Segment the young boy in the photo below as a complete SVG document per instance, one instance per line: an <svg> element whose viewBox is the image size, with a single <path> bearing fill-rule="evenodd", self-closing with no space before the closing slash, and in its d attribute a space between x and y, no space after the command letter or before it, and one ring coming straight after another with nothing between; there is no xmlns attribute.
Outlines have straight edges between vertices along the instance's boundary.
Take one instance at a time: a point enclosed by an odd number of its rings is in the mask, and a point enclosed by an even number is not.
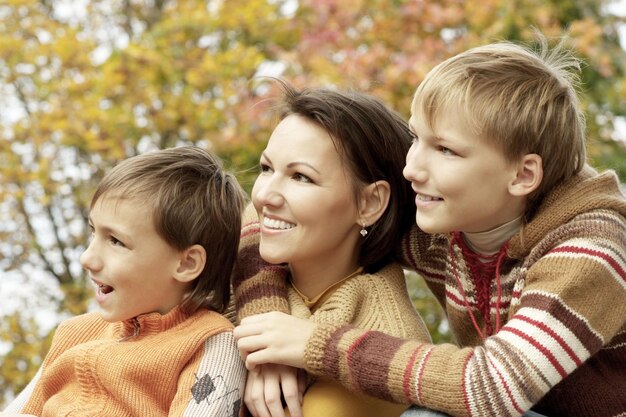
<svg viewBox="0 0 626 417"><path fill-rule="evenodd" d="M70 319L60 325L40 371L24 392L4 411L28 413L38 416L92 415L111 416L237 416L245 383L245 369L234 342L231 323L220 314L229 302L230 278L239 240L240 221L245 195L234 177L223 170L220 161L216 157L197 147L180 147L132 157L120 163L106 175L99 185L91 202L89 221L91 241L79 260L95 286L99 311Z"/></svg>
<svg viewBox="0 0 626 417"><path fill-rule="evenodd" d="M507 42L472 49L445 61L430 72L415 93L409 125L417 137L408 154L404 173L416 193L416 228L402 243L403 259L423 276L446 311L458 346L426 344L344 326L304 323L276 312L246 318L234 332L249 367L270 361L301 367L314 374L337 379L350 388L379 397L415 404L456 416L520 416L530 409L548 416L621 416L626 414L626 255L626 202L613 172L599 174L585 164L584 124L572 79L566 69L578 63L557 49L539 54ZM289 334L288 340L272 340L276 333ZM421 415L417 408L405 415ZM267 273L262 270L252 281Z"/></svg>

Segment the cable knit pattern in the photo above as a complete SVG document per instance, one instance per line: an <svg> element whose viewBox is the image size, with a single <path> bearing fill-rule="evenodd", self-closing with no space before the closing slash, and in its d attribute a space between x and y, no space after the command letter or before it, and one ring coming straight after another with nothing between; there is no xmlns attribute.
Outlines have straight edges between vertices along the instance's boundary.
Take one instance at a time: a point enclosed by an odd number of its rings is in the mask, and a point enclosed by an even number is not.
<svg viewBox="0 0 626 417"><path fill-rule="evenodd" d="M499 332L482 340L472 323L466 307L471 306L480 327L485 330L485 319L479 311L476 287L460 247L454 241L450 251L450 235L428 236L415 228L403 243L403 258L424 277L447 312L451 328L460 347L448 344L438 346L393 338L381 333L358 330L353 327L325 324L318 327L308 343L306 354L307 369L314 374L339 378L343 384L378 396L421 405L457 416L519 416L530 408L550 416L623 416L626 412L626 253L626 201L620 191L616 176L610 172L599 175L588 166L579 175L554 190L545 200L534 219L510 240L507 255L501 269L501 292L499 305L496 284L492 282L490 288L490 321L494 321L498 308L503 326ZM467 300L466 304L453 272L450 252Z"/></svg>
<svg viewBox="0 0 626 417"><path fill-rule="evenodd" d="M245 381L245 368L238 354L232 332L232 325L226 318L212 311L200 310L190 316L175 308L167 314L150 313L125 322L110 323L103 321L97 313L82 315L63 322L56 331L51 348L43 363L41 375L22 412L43 417L62 416L114 416L118 417L173 416L238 416Z"/></svg>
<svg viewBox="0 0 626 417"><path fill-rule="evenodd" d="M289 306L292 315L318 323L349 324L362 329L369 329L382 332L393 336L430 342L430 336L426 327L421 318L417 313L409 297L403 270L397 263L387 266L375 274L361 274L347 280L339 287L312 313L297 292L290 287L288 291ZM366 415L398 415L403 410L390 398L382 398L389 402L371 404L371 413ZM337 363L336 358L325 358L330 362ZM366 390L362 390L365 395L370 393ZM386 366L383 362L380 366Z"/></svg>

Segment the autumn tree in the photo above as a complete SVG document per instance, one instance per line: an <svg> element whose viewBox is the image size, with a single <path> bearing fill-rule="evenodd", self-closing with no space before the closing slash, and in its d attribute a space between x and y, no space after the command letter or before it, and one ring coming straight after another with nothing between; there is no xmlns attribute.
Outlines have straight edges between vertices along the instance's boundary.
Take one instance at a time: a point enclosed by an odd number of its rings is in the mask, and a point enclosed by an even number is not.
<svg viewBox="0 0 626 417"><path fill-rule="evenodd" d="M121 159L151 149L193 143L216 150L229 149L231 159L241 166L255 165L246 158L254 151L254 134L263 118L254 105L256 93L251 81L265 62L272 61L271 47L281 47L281 27L286 19L280 11L282 2L248 1L211 2L199 1L89 1L85 10L70 13L55 2L16 0L0 6L0 84L3 89L3 133L0 139L0 193L1 197L0 266L8 280L2 282L3 291L17 280L35 286L31 271L44 271L42 280L53 281L61 291L54 299L57 313L79 314L85 311L91 298L91 287L77 260L87 240L86 216L90 194L105 170ZM41 303L33 296L8 313L12 324L3 330L5 344L13 349L1 359L0 390L7 393L21 389L39 365L43 348L40 340L31 336L37 332L32 316ZM240 156L236 148L251 148ZM274 39L271 45L263 39Z"/></svg>
<svg viewBox="0 0 626 417"><path fill-rule="evenodd" d="M37 369L48 346L50 330L61 317L84 312L89 306L92 290L77 260L87 240L86 217L90 194L105 171L120 159L153 149L192 143L214 150L237 172L243 185L249 189L260 152L274 121L268 109L274 89L261 75L281 76L298 86L332 86L362 90L379 97L408 117L411 96L424 75L438 62L467 48L496 40L533 41L533 26L553 39L568 34L571 47L584 61L582 97L588 120L589 150L594 166L615 168L626 182L626 152L622 143L614 140L616 121L626 116L626 54L619 43L618 27L624 21L608 12L609 1L597 0L436 0L88 0L82 2L39 0L6 0L0 4L0 270L3 300L12 295L13 301L0 306L5 317L0 328L0 390L9 396L21 389ZM419 278L409 279L417 306L424 315L436 340L447 339L440 313ZM35 313L49 310L52 318L47 321Z"/></svg>

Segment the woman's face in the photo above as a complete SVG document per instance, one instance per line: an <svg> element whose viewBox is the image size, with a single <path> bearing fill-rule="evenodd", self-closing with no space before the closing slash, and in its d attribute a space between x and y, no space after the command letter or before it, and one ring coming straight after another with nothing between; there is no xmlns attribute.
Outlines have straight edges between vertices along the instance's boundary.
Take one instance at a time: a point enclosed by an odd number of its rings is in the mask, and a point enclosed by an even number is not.
<svg viewBox="0 0 626 417"><path fill-rule="evenodd" d="M328 133L317 125L298 115L290 115L280 122L273 132L260 159L261 172L254 185L252 192L252 201L258 213L261 226L260 254L269 263L288 263L295 278L300 270L309 274L313 271L334 271L343 276L357 268L357 251L360 226L354 190L348 169L343 166L339 155Z"/></svg>

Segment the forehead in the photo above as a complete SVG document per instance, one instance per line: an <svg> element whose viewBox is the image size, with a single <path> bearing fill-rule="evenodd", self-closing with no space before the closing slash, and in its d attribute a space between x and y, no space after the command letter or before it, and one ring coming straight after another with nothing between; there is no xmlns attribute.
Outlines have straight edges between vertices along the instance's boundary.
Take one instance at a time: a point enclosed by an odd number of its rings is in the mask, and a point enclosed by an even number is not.
<svg viewBox="0 0 626 417"><path fill-rule="evenodd" d="M106 223L109 227L115 224L130 228L136 228L145 229L153 227L153 210L143 199L118 195L116 194L105 193L98 198L93 204L90 210L90 219L95 222L99 222Z"/></svg>
<svg viewBox="0 0 626 417"><path fill-rule="evenodd" d="M301 116L295 115L290 115L281 121L274 130L268 142L266 151L282 156L294 158L321 159L328 159L328 162L338 162L340 158L339 152L331 135L319 125Z"/></svg>

